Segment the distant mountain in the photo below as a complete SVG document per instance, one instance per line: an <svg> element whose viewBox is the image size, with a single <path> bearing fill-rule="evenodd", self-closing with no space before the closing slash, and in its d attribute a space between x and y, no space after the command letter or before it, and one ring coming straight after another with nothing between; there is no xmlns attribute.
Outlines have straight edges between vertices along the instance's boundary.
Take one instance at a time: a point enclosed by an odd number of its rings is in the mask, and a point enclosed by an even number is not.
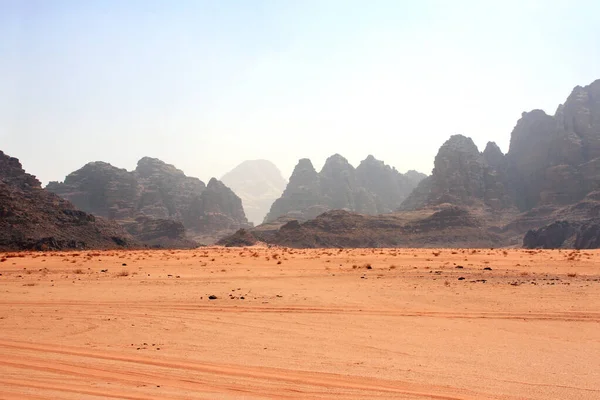
<svg viewBox="0 0 600 400"><path fill-rule="evenodd" d="M494 143L489 143L481 154L471 139L460 135L454 135L441 147L435 159L435 165L432 175L420 183L413 193L402 203L401 210L413 210L445 203L480 207L495 211L528 211L538 207L560 207L581 201L589 193L600 188L600 79L585 87L576 87L563 105L559 106L555 116L550 116L539 109L524 113L512 132L509 151L505 156Z"/></svg>
<svg viewBox="0 0 600 400"><path fill-rule="evenodd" d="M233 190L242 200L243 208L248 219L256 225L262 223L272 204L282 193L286 186L287 182L283 177L279 169L271 162L267 160L248 160L243 162L222 177L221 181Z"/></svg>
<svg viewBox="0 0 600 400"><path fill-rule="evenodd" d="M435 206L446 203L465 206L489 208L491 210L510 210L514 205L514 200L511 196L507 174L507 159L494 142L488 143L484 152L480 153L477 147L471 139L461 135L454 135L443 144L435 158L432 175L421 181L415 189L401 205L400 210L412 210Z"/></svg>
<svg viewBox="0 0 600 400"><path fill-rule="evenodd" d="M264 222L271 222L281 217L288 217L303 221L313 218L326 211L334 209L339 209L366 214L378 214L390 212L399 207L402 202L425 175L412 171L404 175L370 155L355 169L342 155L336 154L327 159L321 171L317 173L309 159L301 159L293 171L288 184L281 197L274 202Z"/></svg>
<svg viewBox="0 0 600 400"><path fill-rule="evenodd" d="M42 188L40 182L33 176L24 171L18 159L9 156L0 151L0 250L17 250L28 249L43 250L121 248L142 246L121 227L117 224L76 209L71 203Z"/></svg>
<svg viewBox="0 0 600 400"><path fill-rule="evenodd" d="M267 219L268 223L225 239L222 243L245 243L254 240L297 247L400 246L428 246L434 243L445 246L503 246L596 248L600 246L600 79L587 86L577 86L552 117L539 109L523 113L512 132L509 151L505 156L493 141L481 152L470 138L454 134L441 146L435 159L432 175L412 182L421 181L407 197L398 174L369 156L356 170L340 155L330 157L320 173L316 172L308 159L299 162L282 197L275 202ZM385 216L367 217L335 212L322 213L331 209L344 209L366 214L382 213L395 206L396 212Z"/></svg>
<svg viewBox="0 0 600 400"><path fill-rule="evenodd" d="M103 162L92 162L67 176L64 182L49 182L47 189L70 201L78 207L87 212L121 222L134 232L139 229L131 227L131 221L138 220L146 227L159 227L159 225L138 217L173 220L183 224L189 236L203 243L212 243L219 237L241 228L249 226L239 197L221 182L212 178L206 186L200 179L187 176L180 170L155 158L143 157L138 163L135 171L128 171ZM178 227L169 227L170 232L176 232ZM160 223L160 230L164 230L167 225Z"/></svg>

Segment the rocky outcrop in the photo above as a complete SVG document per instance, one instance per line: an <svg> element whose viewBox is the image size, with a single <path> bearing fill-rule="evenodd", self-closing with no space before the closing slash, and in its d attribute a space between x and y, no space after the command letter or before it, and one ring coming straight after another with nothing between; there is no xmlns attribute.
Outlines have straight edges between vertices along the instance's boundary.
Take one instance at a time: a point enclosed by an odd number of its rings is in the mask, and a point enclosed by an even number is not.
<svg viewBox="0 0 600 400"><path fill-rule="evenodd" d="M241 247L252 246L258 243L258 239L249 231L246 229L240 229L233 234L221 239L215 244L227 247Z"/></svg>
<svg viewBox="0 0 600 400"><path fill-rule="evenodd" d="M114 220L123 222L135 220L139 217L158 219L166 219L181 222L193 239L201 235L203 242L211 243L217 237L249 225L246 219L240 199L232 191L219 181L213 178L207 187L200 179L187 176L180 170L155 158L144 157L139 161L134 171L127 171L103 162L93 162L68 175L63 183L51 182L47 189L74 203L78 207L88 212Z"/></svg>
<svg viewBox="0 0 600 400"><path fill-rule="evenodd" d="M293 172L286 188L281 197L274 202L264 222L271 222L281 217L293 218L303 221L313 218L328 210L338 209L373 215L392 211L400 204L425 175L412 171L404 175L370 155L355 169L342 155L336 154L327 159L321 171L317 173L309 159L300 160Z"/></svg>
<svg viewBox="0 0 600 400"><path fill-rule="evenodd" d="M117 224L76 209L71 203L41 188L40 182L33 176L24 171L18 159L10 157L0 151L0 250L17 250L26 249L43 250L126 248L137 247L141 245Z"/></svg>
<svg viewBox="0 0 600 400"><path fill-rule="evenodd" d="M538 229L528 231L523 240L523 247L528 248L538 248L549 249L560 248L571 238L577 233L577 227L566 221L558 221Z"/></svg>
<svg viewBox="0 0 600 400"><path fill-rule="evenodd" d="M259 241L274 245L299 248L384 247L485 247L496 246L502 243L502 238L485 227L485 223L466 209L459 207L448 206L427 212L415 213L368 215L354 213L342 210L334 210L328 211L304 223L294 220L287 222L274 231L264 231L259 227L247 232L239 233L223 240L223 243L233 246L239 245L243 246Z"/></svg>
<svg viewBox="0 0 600 400"><path fill-rule="evenodd" d="M186 238L185 228L181 222L167 219L157 219L141 216L132 221L122 221L121 224L129 234L142 243L153 248L193 248L198 247L198 243Z"/></svg>
<svg viewBox="0 0 600 400"><path fill-rule="evenodd" d="M492 210L500 210L510 208L512 203L508 187L507 174L508 164L505 157L495 143L489 143L481 154L472 140L462 135L454 135L442 145L435 158L433 171L431 176L421 182L417 187L400 206L400 210L412 210L440 205L446 203L464 206L486 207Z"/></svg>
<svg viewBox="0 0 600 400"><path fill-rule="evenodd" d="M279 170L272 162L265 160L249 160L242 163L226 174L220 180L229 187L241 198L247 219L256 225L262 223L271 206L276 199L280 197L286 187L287 181L284 179Z"/></svg>
<svg viewBox="0 0 600 400"><path fill-rule="evenodd" d="M538 229L528 231L523 240L523 247L528 248L538 248L549 249L564 248L587 249L595 249L600 248L600 223L582 223L563 221L558 221Z"/></svg>

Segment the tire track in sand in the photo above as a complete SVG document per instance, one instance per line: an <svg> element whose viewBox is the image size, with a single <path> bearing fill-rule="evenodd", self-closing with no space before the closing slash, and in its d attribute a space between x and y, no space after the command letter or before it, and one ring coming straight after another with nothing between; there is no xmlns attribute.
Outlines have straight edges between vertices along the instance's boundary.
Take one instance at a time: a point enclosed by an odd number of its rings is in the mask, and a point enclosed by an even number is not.
<svg viewBox="0 0 600 400"><path fill-rule="evenodd" d="M359 398L372 397L393 398L422 398L442 400L509 399L509 397L496 397L455 388L429 385L422 385L405 382L363 377L275 368L220 364L176 359L130 356L114 353L85 350L78 348L45 344L0 340L0 350L3 349L0 364L4 368L26 369L97 380L108 380L127 384L144 383L155 386L158 381L162 385L193 391L220 393L224 395L244 395L262 398L336 398L351 394ZM73 391L86 389L73 387L65 382L55 386L56 390ZM101 361L109 361L110 369L89 365ZM51 355L68 356L60 360L52 360ZM0 382L11 383L9 378L0 378ZM23 385L27 382L17 382L13 380L12 384ZM140 400L136 396L130 400ZM33 356L26 354L33 351Z"/></svg>

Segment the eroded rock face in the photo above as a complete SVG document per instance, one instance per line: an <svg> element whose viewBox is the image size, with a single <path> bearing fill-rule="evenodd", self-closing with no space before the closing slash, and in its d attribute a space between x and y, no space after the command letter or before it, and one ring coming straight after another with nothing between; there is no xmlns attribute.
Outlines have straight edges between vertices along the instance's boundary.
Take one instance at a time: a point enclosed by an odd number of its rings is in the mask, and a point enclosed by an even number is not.
<svg viewBox="0 0 600 400"><path fill-rule="evenodd" d="M600 248L600 224L596 223L582 223L563 221L558 221L540 228L528 231L523 240L523 247L528 248L538 248L549 249L564 248L587 249L595 249Z"/></svg>
<svg viewBox="0 0 600 400"><path fill-rule="evenodd" d="M222 177L221 181L233 190L242 200L245 213L249 221L256 225L261 224L274 201L281 196L286 186L287 182L283 177L277 167L269 161L265 160L249 160L242 163Z"/></svg>
<svg viewBox="0 0 600 400"><path fill-rule="evenodd" d="M523 114L513 131L508 155L510 166L510 180L514 187L515 199L520 209L527 210L540 205L562 205L571 204L580 200L589 192L600 187L600 142L600 79L587 86L575 88L564 104L560 106L554 116L549 116L539 109Z"/></svg>
<svg viewBox="0 0 600 400"><path fill-rule="evenodd" d="M0 150L0 250L34 249L39 250L120 248L140 247L140 243L135 240L117 224L76 209L71 203L42 188L40 182L33 176L24 171L18 159L6 155Z"/></svg>
<svg viewBox="0 0 600 400"><path fill-rule="evenodd" d="M342 155L336 154L327 159L321 171L317 173L309 159L301 159L296 167L282 196L274 202L264 222L271 222L282 216L293 218L303 221L313 218L328 210L337 209L352 211L367 214L374 214L391 212L407 197L411 190L426 176L415 171L411 171L404 175L372 156L368 156L356 169Z"/></svg>
<svg viewBox="0 0 600 400"><path fill-rule="evenodd" d="M464 206L480 206L498 210L512 207L512 202L508 191L507 172L508 164L505 157L495 143L489 143L481 154L472 140L462 135L453 135L439 150L434 162L434 169L431 176L421 182L400 207L403 210L411 210L439 205L446 203Z"/></svg>
<svg viewBox="0 0 600 400"><path fill-rule="evenodd" d="M372 204L369 198L365 195L364 200L358 201L356 211L368 214L379 214L392 212L398 208L402 202L421 181L426 178L426 175L413 170L409 171L405 174L401 174L394 168L376 159L370 154L366 159L362 161L356 169L357 181L360 187L365 188L365 191L372 194Z"/></svg>
<svg viewBox="0 0 600 400"><path fill-rule="evenodd" d="M102 162L89 163L79 170L68 175L63 183L51 182L46 188L72 202L85 211L122 222L135 220L140 216L159 220L166 219L181 222L186 229L191 230L191 236L198 234L206 236L223 234L248 226L240 199L232 191L219 181L213 178L209 183L208 187L199 179L187 176L180 170L155 158L144 157L140 160L135 171L127 171Z"/></svg>

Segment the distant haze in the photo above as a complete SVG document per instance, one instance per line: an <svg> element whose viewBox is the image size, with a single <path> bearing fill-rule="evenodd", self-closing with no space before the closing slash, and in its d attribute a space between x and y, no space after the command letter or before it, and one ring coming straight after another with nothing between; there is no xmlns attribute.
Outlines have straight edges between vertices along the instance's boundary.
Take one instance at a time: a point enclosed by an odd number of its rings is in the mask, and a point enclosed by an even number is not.
<svg viewBox="0 0 600 400"><path fill-rule="evenodd" d="M482 149L488 140L495 141L506 153L511 131L522 112L539 107L552 114L575 85L585 85L600 77L600 1L416 1L381 0L241 1L227 0L160 2L106 0L101 2L66 0L42 1L0 1L0 149L21 160L25 168L44 182L60 180L89 161L102 160L131 170L142 156L157 157L204 181L221 176L246 159L267 159L276 164L287 179L299 158L309 157L318 171L329 154L340 153L355 166L370 153L402 172L413 169L430 174L437 148L452 134L465 134Z"/></svg>
<svg viewBox="0 0 600 400"><path fill-rule="evenodd" d="M232 170L225 174L221 179L223 183L232 189L241 198L246 216L254 225L258 225L262 223L272 204L276 199L280 197L286 187L287 181L275 165L271 162L267 160L248 160L243 162Z"/></svg>

